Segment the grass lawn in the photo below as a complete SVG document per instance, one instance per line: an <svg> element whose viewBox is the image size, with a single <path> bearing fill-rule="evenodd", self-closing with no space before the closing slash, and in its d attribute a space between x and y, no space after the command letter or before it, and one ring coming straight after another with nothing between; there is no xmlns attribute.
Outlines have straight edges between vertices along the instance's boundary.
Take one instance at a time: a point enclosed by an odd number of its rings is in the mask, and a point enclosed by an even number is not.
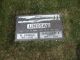
<svg viewBox="0 0 80 60"><path fill-rule="evenodd" d="M79 0L0 0L0 60L80 60L80 31L80 2ZM24 15L41 14L55 14L53 13L58 13L62 14L63 18L62 16L62 20L64 29L64 39L61 41L55 41L51 40L47 41L34 41L18 42L14 42L15 23L15 17L18 15Z"/></svg>

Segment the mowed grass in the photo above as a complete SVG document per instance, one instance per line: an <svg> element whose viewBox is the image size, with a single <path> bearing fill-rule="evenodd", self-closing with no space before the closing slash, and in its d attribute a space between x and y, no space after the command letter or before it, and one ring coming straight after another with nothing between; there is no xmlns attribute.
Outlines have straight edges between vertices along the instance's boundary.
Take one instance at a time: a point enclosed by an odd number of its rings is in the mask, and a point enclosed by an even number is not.
<svg viewBox="0 0 80 60"><path fill-rule="evenodd" d="M0 0L0 60L80 60L80 40L79 42L80 38L80 7L79 7L80 5L80 1L78 0ZM53 13L58 13L62 15L63 28L64 32L64 39L61 41L57 41L51 40L47 41L43 40L35 41L17 42L14 42L15 28L15 21L16 21L15 17L18 15L25 15L42 14L55 14Z"/></svg>

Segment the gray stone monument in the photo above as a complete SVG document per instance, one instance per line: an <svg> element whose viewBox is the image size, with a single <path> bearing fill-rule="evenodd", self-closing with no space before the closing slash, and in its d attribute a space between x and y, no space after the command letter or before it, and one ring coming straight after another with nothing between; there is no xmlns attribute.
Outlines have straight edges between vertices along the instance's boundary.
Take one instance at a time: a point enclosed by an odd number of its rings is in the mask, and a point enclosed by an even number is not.
<svg viewBox="0 0 80 60"><path fill-rule="evenodd" d="M34 40L38 40L45 39L43 40L55 39L53 40L63 38L63 30L61 18L60 14L51 14L49 15L38 15L24 16L17 16L16 23L16 28L15 37L15 41L21 41Z"/></svg>

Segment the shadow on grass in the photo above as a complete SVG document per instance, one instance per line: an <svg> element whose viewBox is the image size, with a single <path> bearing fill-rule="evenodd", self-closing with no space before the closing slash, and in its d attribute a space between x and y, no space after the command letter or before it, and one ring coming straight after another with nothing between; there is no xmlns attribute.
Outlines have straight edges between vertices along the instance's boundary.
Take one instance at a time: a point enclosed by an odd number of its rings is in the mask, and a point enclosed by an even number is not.
<svg viewBox="0 0 80 60"><path fill-rule="evenodd" d="M7 42L10 44L14 44L15 36L15 32L16 20L15 16L17 15L11 15L10 18L11 21L8 23L10 23L8 27L9 29L8 28L9 31L7 33Z"/></svg>
<svg viewBox="0 0 80 60"><path fill-rule="evenodd" d="M77 56L77 60L80 60L80 43L78 44L77 45L76 52Z"/></svg>

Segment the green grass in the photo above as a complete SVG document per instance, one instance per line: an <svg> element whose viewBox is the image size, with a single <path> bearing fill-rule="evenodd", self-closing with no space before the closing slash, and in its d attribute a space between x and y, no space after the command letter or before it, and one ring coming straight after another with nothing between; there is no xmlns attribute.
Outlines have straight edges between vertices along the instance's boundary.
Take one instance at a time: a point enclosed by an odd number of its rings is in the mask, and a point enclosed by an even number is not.
<svg viewBox="0 0 80 60"><path fill-rule="evenodd" d="M80 22L80 1L78 0L0 0L0 60L80 60L80 53L79 55L80 51ZM58 13L62 14L62 18L64 30L64 39L61 41L52 41L54 40L46 41L34 41L18 42L14 42L15 26L15 21L16 21L15 17L18 15L24 15L41 14L55 14L53 13Z"/></svg>

